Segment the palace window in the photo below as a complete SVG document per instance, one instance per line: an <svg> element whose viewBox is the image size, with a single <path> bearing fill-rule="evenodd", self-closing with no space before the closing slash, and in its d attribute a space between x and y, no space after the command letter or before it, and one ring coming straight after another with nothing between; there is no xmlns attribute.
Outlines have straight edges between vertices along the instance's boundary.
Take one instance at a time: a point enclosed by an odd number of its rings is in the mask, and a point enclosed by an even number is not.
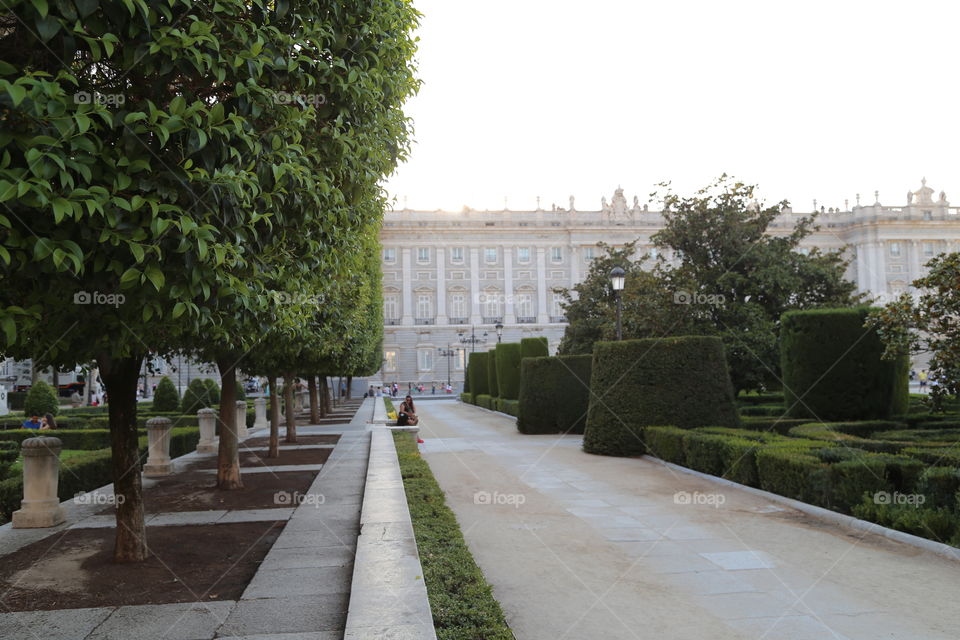
<svg viewBox="0 0 960 640"><path fill-rule="evenodd" d="M464 252L462 247L453 247L451 250L451 260L454 262L463 262L464 258Z"/></svg>
<svg viewBox="0 0 960 640"><path fill-rule="evenodd" d="M497 263L497 248L485 248L485 263Z"/></svg>
<svg viewBox="0 0 960 640"><path fill-rule="evenodd" d="M418 252L417 259L418 263L429 263L430 259L430 249L426 247L418 248Z"/></svg>
<svg viewBox="0 0 960 640"><path fill-rule="evenodd" d="M396 261L396 248L384 248L383 253L383 258L385 262L392 263Z"/></svg>
<svg viewBox="0 0 960 640"><path fill-rule="evenodd" d="M899 242L891 242L889 246L889 254L893 257L899 257L901 254L901 246Z"/></svg>
<svg viewBox="0 0 960 640"><path fill-rule="evenodd" d="M530 260L530 247L521 247L517 249L518 261L522 263L528 263Z"/></svg>
<svg viewBox="0 0 960 640"><path fill-rule="evenodd" d="M563 258L562 249L561 247L552 247L551 250L551 260L554 262L562 262Z"/></svg>
<svg viewBox="0 0 960 640"><path fill-rule="evenodd" d="M392 294L384 295L384 317L388 320L398 319L399 315L399 310L398 297Z"/></svg>
<svg viewBox="0 0 960 640"><path fill-rule="evenodd" d="M453 318L467 318L465 299L467 297L462 293L451 294L451 311L450 316Z"/></svg>
<svg viewBox="0 0 960 640"><path fill-rule="evenodd" d="M417 310L417 318L422 319L433 318L432 305L432 296L428 294L418 295Z"/></svg>
<svg viewBox="0 0 960 640"><path fill-rule="evenodd" d="M533 309L533 301L531 293L521 293L517 295L516 305L516 316L519 318L531 318L535 316Z"/></svg>
<svg viewBox="0 0 960 640"><path fill-rule="evenodd" d="M429 371L433 369L433 349L418 349L418 369L421 371Z"/></svg>
<svg viewBox="0 0 960 640"><path fill-rule="evenodd" d="M583 253L585 261L592 261L595 257L595 248L591 246L592 247L585 247Z"/></svg>
<svg viewBox="0 0 960 640"><path fill-rule="evenodd" d="M923 242L923 256L930 257L934 256L934 244L931 242Z"/></svg>
<svg viewBox="0 0 960 640"><path fill-rule="evenodd" d="M397 355L397 351L393 350L384 350L384 371L396 371L398 367Z"/></svg>

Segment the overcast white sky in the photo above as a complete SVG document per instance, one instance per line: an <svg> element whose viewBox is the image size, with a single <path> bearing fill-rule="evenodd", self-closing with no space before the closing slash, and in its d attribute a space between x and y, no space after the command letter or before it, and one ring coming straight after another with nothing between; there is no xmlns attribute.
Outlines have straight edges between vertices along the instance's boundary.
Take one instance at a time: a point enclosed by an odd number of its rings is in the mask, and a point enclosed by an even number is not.
<svg viewBox="0 0 960 640"><path fill-rule="evenodd" d="M759 186L766 200L790 199L796 210L810 210L814 199L830 208L860 193L866 205L878 188L883 204L904 205L907 190L919 188L920 177L960 206L958 75L960 2L763 1L495 0L413 0L424 16L420 36L419 73L425 85L407 109L417 128L411 159L386 183L398 206L426 209L502 208L505 195L511 209L532 209L539 194L546 209L575 195L578 209L599 209L601 195L609 199L618 184L644 202L658 181L671 180L680 192L693 191L724 171Z"/></svg>

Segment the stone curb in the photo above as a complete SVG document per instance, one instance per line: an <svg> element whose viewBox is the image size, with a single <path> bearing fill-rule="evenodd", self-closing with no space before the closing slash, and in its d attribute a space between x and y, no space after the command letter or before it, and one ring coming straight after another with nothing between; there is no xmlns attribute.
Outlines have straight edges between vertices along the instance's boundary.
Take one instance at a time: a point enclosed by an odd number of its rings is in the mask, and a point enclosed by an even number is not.
<svg viewBox="0 0 960 640"><path fill-rule="evenodd" d="M644 455L650 460L672 469L707 480L719 485L738 489L773 502L781 504L816 518L844 528L880 535L889 539L956 561L960 561L960 550L952 546L889 528L870 522L759 489L707 474L665 461L650 455Z"/></svg>
<svg viewBox="0 0 960 640"><path fill-rule="evenodd" d="M463 403L463 401L458 399L457 401L462 403L467 406L496 415L500 416L505 417L516 422L517 418L516 416L495 410L493 410L482 407L468 403Z"/></svg>
<svg viewBox="0 0 960 640"><path fill-rule="evenodd" d="M361 514L361 531L358 539L344 640L376 640L393 637L409 640L436 640L436 634L395 447L391 429L372 427L370 453Z"/></svg>

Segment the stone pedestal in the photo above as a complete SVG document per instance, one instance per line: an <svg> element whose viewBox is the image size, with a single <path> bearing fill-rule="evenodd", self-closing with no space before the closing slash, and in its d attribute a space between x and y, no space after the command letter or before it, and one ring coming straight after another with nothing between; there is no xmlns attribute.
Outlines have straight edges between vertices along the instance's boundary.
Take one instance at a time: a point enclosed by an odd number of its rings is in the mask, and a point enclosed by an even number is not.
<svg viewBox="0 0 960 640"><path fill-rule="evenodd" d="M238 439L241 440L248 437L249 433L246 424L246 411L247 403L244 401L236 401L237 421L237 429Z"/></svg>
<svg viewBox="0 0 960 640"><path fill-rule="evenodd" d="M8 393L6 388L2 385L0 385L0 415L6 415L9 413L8 404Z"/></svg>
<svg viewBox="0 0 960 640"><path fill-rule="evenodd" d="M266 412L267 402L266 398L262 397L258 397L254 399L255 413L255 421L253 427L254 430L265 428L269 425L268 424Z"/></svg>
<svg viewBox="0 0 960 640"><path fill-rule="evenodd" d="M216 410L209 408L203 408L198 411L198 417L200 436L200 440L196 448L197 453L217 453L217 446L215 442L216 424Z"/></svg>
<svg viewBox="0 0 960 640"><path fill-rule="evenodd" d="M173 465L169 455L170 443L170 432L172 425L170 419L163 417L155 417L148 420L146 426L148 434L148 459L143 469L143 474L148 477L154 477L170 475L173 471Z"/></svg>
<svg viewBox="0 0 960 640"><path fill-rule="evenodd" d="M59 456L62 446L61 440L54 437L37 437L25 439L22 443L21 452L23 459L23 484L24 496L20 509L12 514L12 528L43 528L55 526L65 521L66 517L58 497Z"/></svg>

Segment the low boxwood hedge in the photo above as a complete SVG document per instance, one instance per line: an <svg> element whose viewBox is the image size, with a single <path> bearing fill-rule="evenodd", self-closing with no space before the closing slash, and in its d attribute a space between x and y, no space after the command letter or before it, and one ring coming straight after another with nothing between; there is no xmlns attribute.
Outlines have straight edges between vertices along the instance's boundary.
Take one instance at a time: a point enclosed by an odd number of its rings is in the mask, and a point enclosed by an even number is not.
<svg viewBox="0 0 960 640"><path fill-rule="evenodd" d="M460 400L465 403L474 404L474 395L469 392L464 392L460 394Z"/></svg>
<svg viewBox="0 0 960 640"><path fill-rule="evenodd" d="M475 397L475 402L476 406L487 409L494 410L493 397L488 394L477 394Z"/></svg>

